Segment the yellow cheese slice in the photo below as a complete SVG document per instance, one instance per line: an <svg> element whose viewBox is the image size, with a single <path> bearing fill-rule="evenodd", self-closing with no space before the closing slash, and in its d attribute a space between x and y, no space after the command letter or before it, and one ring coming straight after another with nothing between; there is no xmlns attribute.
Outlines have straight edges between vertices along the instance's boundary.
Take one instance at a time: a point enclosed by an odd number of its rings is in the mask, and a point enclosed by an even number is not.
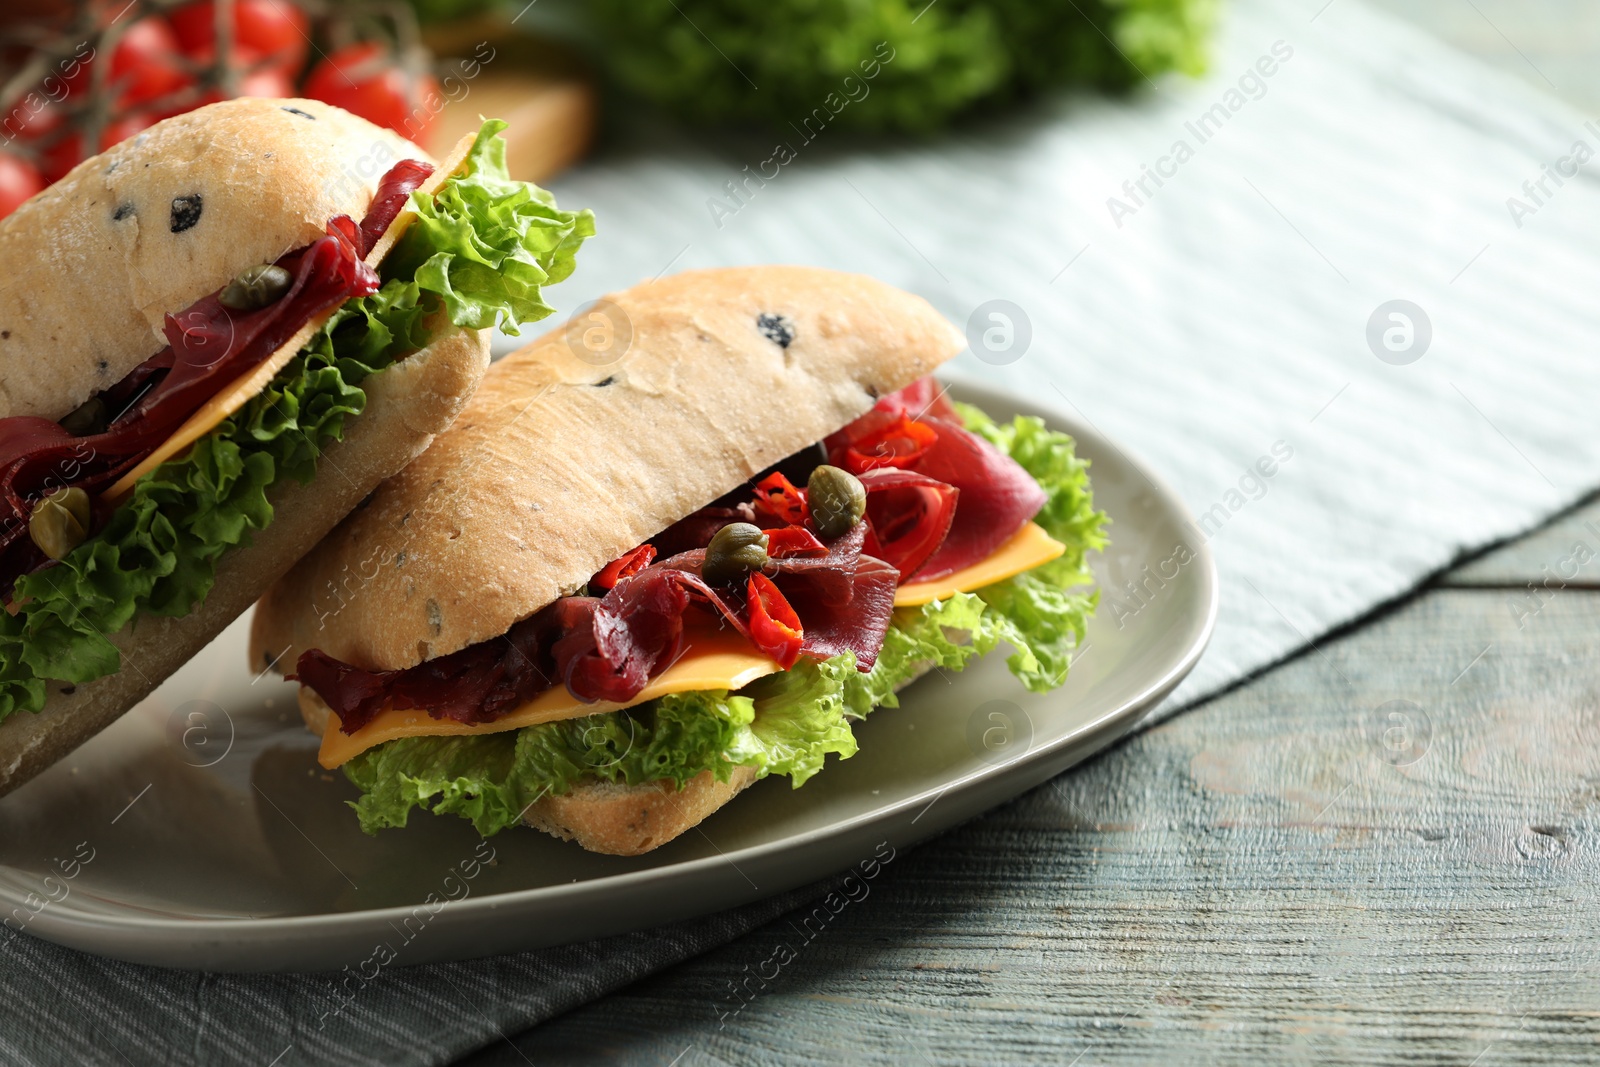
<svg viewBox="0 0 1600 1067"><path fill-rule="evenodd" d="M650 682L634 699L625 703L580 703L560 684L505 716L486 724L464 724L453 720L432 718L424 710L385 710L353 735L339 730L337 717L329 715L318 757L323 768L334 769L368 748L399 738L419 736L463 736L508 731L549 722L620 710L672 693L719 689L734 690L782 669L778 663L759 652L736 631L708 631L690 636L678 660Z"/></svg>
<svg viewBox="0 0 1600 1067"><path fill-rule="evenodd" d="M117 503L130 492L137 480L191 445L261 392L323 325L333 312L329 311L315 316L263 362L222 389L188 419L167 439L102 494L110 502Z"/></svg>
<svg viewBox="0 0 1600 1067"><path fill-rule="evenodd" d="M330 310L315 316L278 349L253 369L224 387L149 455L110 487L103 496L113 504L128 494L137 480L194 443L260 393L322 327L334 311ZM476 134L461 139L446 159L417 190L424 195L432 195L464 165ZM366 257L367 265L375 269L416 217L416 212L407 206L396 218Z"/></svg>
<svg viewBox="0 0 1600 1067"><path fill-rule="evenodd" d="M992 584L1059 557L1065 552L1065 545L1052 539L1038 524L1030 522L992 554L984 559L945 577L929 581L908 583L897 588L894 603L896 607L917 606L948 597L957 592L968 592Z"/></svg>

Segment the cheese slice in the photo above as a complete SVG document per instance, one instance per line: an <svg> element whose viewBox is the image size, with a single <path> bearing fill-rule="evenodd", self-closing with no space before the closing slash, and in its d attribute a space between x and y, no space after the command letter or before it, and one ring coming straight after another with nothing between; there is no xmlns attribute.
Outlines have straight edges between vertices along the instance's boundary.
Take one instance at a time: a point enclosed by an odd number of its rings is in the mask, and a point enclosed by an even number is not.
<svg viewBox="0 0 1600 1067"><path fill-rule="evenodd" d="M534 725L620 710L672 693L717 689L736 690L763 676L783 670L777 662L757 651L748 640L730 629L718 631L708 628L690 635L678 660L649 682L635 698L625 703L580 703L563 685L558 685L501 718L485 724L464 724L453 720L432 718L425 710L386 710L352 736L339 729L337 718L330 715L324 728L318 758L323 768L334 769L370 747L403 737L476 735L514 730ZM303 687L301 696L315 698L315 694Z"/></svg>
<svg viewBox="0 0 1600 1067"><path fill-rule="evenodd" d="M127 495L140 478L193 444L263 390L325 323L333 312L329 311L316 315L264 361L223 388L139 463L103 493L104 498L114 504Z"/></svg>
<svg viewBox="0 0 1600 1067"><path fill-rule="evenodd" d="M326 323L335 308L315 316L261 363L223 388L179 427L173 434L107 490L103 497L116 504L130 492L137 480L197 441L262 391ZM463 167L476 135L470 135L461 139L445 160L416 191L432 196L451 177ZM374 269L394 246L417 215L408 205L397 216L366 257L365 263Z"/></svg>
<svg viewBox="0 0 1600 1067"><path fill-rule="evenodd" d="M1029 522L1016 534L988 557L942 578L905 584L897 589L894 601L896 607L917 606L948 597L957 592L968 592L992 584L1059 557L1065 552L1065 545L1052 539L1037 523Z"/></svg>

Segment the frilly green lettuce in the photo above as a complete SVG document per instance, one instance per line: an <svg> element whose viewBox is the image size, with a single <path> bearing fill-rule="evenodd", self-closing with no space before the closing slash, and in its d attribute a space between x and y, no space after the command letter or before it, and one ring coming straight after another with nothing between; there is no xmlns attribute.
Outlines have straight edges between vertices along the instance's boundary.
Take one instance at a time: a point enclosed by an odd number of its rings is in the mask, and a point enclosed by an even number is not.
<svg viewBox="0 0 1600 1067"><path fill-rule="evenodd" d="M820 769L829 752L845 758L856 753L856 742L843 716L845 679L855 675L853 656L846 654L821 663L807 663L755 683L739 693L702 691L665 696L629 711L599 714L475 737L399 739L370 749L345 764L345 775L364 792L353 805L366 832L406 824L411 808L466 816L485 837L518 823L529 805L546 796L568 793L582 781L599 781L631 785L668 780L679 786L708 770L724 782L737 766L754 767L758 776L788 775L797 787Z"/></svg>
<svg viewBox="0 0 1600 1067"><path fill-rule="evenodd" d="M508 179L504 163L505 143L498 135L507 123L492 119L484 123L468 156L469 173L444 185L433 198L413 192L411 206L418 215L386 263L440 296L455 324L481 330L498 325L508 334L516 335L518 324L543 318L554 311L542 298L541 287L562 281L574 270L577 247L594 233L592 212L559 211L551 194L537 186Z"/></svg>

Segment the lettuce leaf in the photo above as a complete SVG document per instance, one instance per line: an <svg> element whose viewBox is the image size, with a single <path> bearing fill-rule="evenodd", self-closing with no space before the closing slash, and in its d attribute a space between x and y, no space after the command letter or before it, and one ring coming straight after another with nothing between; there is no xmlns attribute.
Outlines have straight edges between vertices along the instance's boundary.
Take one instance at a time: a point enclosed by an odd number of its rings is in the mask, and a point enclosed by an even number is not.
<svg viewBox="0 0 1600 1067"><path fill-rule="evenodd" d="M1059 686L1065 679L1073 650L1081 643L1088 619L1099 605L1086 555L1105 546L1107 515L1094 508L1086 461L1077 457L1072 437L1050 429L1037 417L1017 416L1007 425L998 425L979 409L965 404L957 406L969 429L993 443L1019 463L1046 492L1046 502L1034 519L1050 536L1067 546L1063 556L976 592L987 607L984 624L996 640L1010 643L1016 651L1007 660L1009 668L1030 691L1043 692Z"/></svg>
<svg viewBox="0 0 1600 1067"><path fill-rule="evenodd" d="M589 0L594 51L615 81L680 118L700 123L765 126L782 135L782 148L799 149L824 128L931 133L964 118L989 119L1014 102L1068 84L1124 89L1144 85L1175 69L1194 76L1204 71L1219 0L903 0L685 0L644 4L622 0Z"/></svg>
<svg viewBox="0 0 1600 1067"><path fill-rule="evenodd" d="M796 789L822 769L826 756L831 753L843 759L855 755L858 746L846 718L846 686L859 675L852 652L820 662L803 662L790 669L762 678L741 690L733 699L743 696L754 700L755 716L737 742L724 748L721 756L732 763L756 767L759 778L771 774L787 775Z"/></svg>
<svg viewBox="0 0 1600 1067"><path fill-rule="evenodd" d="M518 335L517 325L546 317L555 310L542 300L541 287L563 281L575 268L575 253L583 241L594 234L592 213L560 212L551 193L534 185L509 179L504 164L505 142L498 135L507 123L494 119L484 122L468 155L468 174L448 183L433 197L412 193L411 205L418 216L398 243L390 262L425 288L440 295L454 323L480 330L498 325L508 334Z"/></svg>
<svg viewBox="0 0 1600 1067"><path fill-rule="evenodd" d="M708 769L723 781L736 765L755 767L758 775L787 774L796 789L821 769L829 752L848 759L858 749L850 724L880 706L898 707L897 688L927 669L959 670L1005 641L1014 648L1007 665L1029 690L1044 691L1060 685L1097 601L1086 553L1104 545L1106 516L1093 508L1086 463L1076 456L1072 439L1027 416L1002 426L971 405L959 406L965 425L1016 459L1046 491L1046 503L1034 520L1068 548L1059 559L983 589L897 612L872 672L859 673L850 654L768 676L737 692L707 691L674 695L630 709L476 738L411 738L378 745L345 764L346 776L365 793L353 805L366 832L404 824L412 808L463 815L485 836L516 824L527 805L547 795L561 795L586 780L638 784L659 779L681 784Z"/></svg>
<svg viewBox="0 0 1600 1067"><path fill-rule="evenodd" d="M370 749L345 764L345 775L364 792L352 805L365 832L405 826L412 808L467 817L484 837L517 824L528 806L543 797L568 793L582 781L601 781L631 785L670 779L679 787L708 769L724 782L738 765L755 767L759 778L771 774L790 775L796 788L821 768L828 752L846 758L856 752L856 742L843 716L845 679L856 675L853 656L846 654L821 663L807 663L755 683L739 693L702 691L666 696L635 708L474 737L427 737L400 739Z"/></svg>
<svg viewBox="0 0 1600 1067"><path fill-rule="evenodd" d="M465 173L447 182L438 195L448 205L435 214L449 226L414 224L401 244L420 267L391 255L382 266L387 279L378 293L347 302L262 392L197 442L185 457L165 463L141 479L104 529L55 565L24 577L17 583L18 614L0 613L0 720L19 710L40 711L46 699L46 678L77 685L118 671L121 657L109 638L144 615L185 616L209 594L222 553L271 523L274 511L266 493L282 478L311 481L325 447L342 438L346 419L361 415L367 399L361 381L429 343L424 321L441 305L456 326L469 328L532 321L550 314L538 287L568 277L578 245L594 232L591 213L557 212L547 192L506 177L498 121L481 128ZM449 266L463 244L484 248L469 271ZM514 279L505 282L482 267L493 262L504 263Z"/></svg>

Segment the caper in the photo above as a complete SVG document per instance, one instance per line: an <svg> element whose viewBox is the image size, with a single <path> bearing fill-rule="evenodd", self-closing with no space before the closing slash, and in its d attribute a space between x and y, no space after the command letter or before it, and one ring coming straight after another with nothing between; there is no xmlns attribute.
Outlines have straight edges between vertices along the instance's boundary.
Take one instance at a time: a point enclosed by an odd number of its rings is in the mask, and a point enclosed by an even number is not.
<svg viewBox="0 0 1600 1067"><path fill-rule="evenodd" d="M82 488L62 488L51 493L34 505L29 522L29 532L34 543L51 559L61 560L86 539L90 523L90 502L88 494Z"/></svg>
<svg viewBox="0 0 1600 1067"><path fill-rule="evenodd" d="M812 520L819 534L828 539L837 538L849 532L864 516L866 504L866 493L860 480L841 468L824 464L815 468L808 479L807 502Z"/></svg>
<svg viewBox="0 0 1600 1067"><path fill-rule="evenodd" d="M706 550L701 575L708 583L730 585L742 582L753 572L762 569L768 562L767 552L768 538L764 531L750 523L737 522L723 526L712 538Z"/></svg>
<svg viewBox="0 0 1600 1067"><path fill-rule="evenodd" d="M105 432L107 410L104 402L99 396L90 398L59 421L60 426L75 437L87 436Z"/></svg>
<svg viewBox="0 0 1600 1067"><path fill-rule="evenodd" d="M291 275L285 268L272 264L262 264L247 269L240 274L219 293L218 300L224 307L239 311L255 311L274 303L286 294L292 283Z"/></svg>

